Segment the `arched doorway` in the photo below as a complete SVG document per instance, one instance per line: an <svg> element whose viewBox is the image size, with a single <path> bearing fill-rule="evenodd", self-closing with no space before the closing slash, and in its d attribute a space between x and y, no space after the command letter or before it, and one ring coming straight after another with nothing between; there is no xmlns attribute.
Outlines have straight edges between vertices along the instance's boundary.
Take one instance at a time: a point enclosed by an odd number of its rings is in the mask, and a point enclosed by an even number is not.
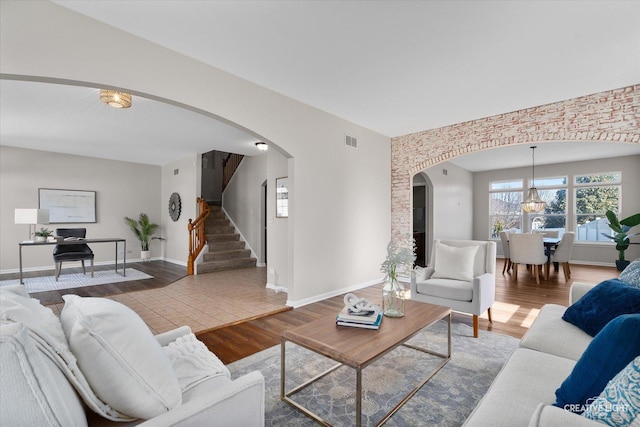
<svg viewBox="0 0 640 427"><path fill-rule="evenodd" d="M417 173L429 167L465 154L516 144L528 144L534 142L569 141L587 141L633 143L640 144L640 128L637 122L637 107L640 96L640 84L560 102L407 135L392 139L392 235L403 235L410 231L411 219L412 178Z"/></svg>

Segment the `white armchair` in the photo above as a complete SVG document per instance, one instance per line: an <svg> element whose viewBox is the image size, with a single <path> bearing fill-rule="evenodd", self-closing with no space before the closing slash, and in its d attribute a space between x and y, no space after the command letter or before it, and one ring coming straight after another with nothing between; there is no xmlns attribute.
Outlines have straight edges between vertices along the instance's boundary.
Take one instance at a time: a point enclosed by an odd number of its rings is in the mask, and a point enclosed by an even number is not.
<svg viewBox="0 0 640 427"><path fill-rule="evenodd" d="M496 243L489 241L459 240L434 240L431 262L427 268L417 270L411 279L411 299L422 302L445 306L449 307L456 311L473 314L473 321L474 337L478 337L479 316L487 310L490 323L492 321L490 310L495 298Z"/></svg>

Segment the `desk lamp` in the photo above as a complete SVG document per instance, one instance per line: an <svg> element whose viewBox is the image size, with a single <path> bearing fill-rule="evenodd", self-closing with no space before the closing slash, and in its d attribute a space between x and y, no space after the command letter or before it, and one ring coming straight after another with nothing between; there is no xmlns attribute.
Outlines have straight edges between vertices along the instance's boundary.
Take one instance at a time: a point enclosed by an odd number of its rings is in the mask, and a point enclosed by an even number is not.
<svg viewBox="0 0 640 427"><path fill-rule="evenodd" d="M29 224L29 235L27 240L34 240L35 236L35 231L37 224L49 224L49 209L23 209L15 208L15 224Z"/></svg>

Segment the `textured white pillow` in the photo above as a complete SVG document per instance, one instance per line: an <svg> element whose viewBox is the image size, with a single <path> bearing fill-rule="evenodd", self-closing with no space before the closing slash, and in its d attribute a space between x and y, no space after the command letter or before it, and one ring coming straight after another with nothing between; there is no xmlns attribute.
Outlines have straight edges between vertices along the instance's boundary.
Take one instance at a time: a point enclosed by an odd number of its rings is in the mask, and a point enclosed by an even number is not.
<svg viewBox="0 0 640 427"><path fill-rule="evenodd" d="M53 361L38 349L23 323L2 322L0 324L0 410L0 425L5 426L86 426L87 422L82 402L63 373Z"/></svg>
<svg viewBox="0 0 640 427"><path fill-rule="evenodd" d="M215 376L222 375L230 379L231 375L229 370L215 354L208 350L204 343L198 340L192 332L188 334L178 337L175 341L171 342L166 346L162 347L171 362L181 387L183 393L203 382Z"/></svg>
<svg viewBox="0 0 640 427"><path fill-rule="evenodd" d="M473 280L473 272L475 255L478 249L478 246L458 247L454 247L439 243L435 246L435 260L434 273L430 278L439 278L468 281Z"/></svg>
<svg viewBox="0 0 640 427"><path fill-rule="evenodd" d="M100 399L121 413L137 418L150 419L176 407L181 404L181 392L179 383L169 360L145 323L134 311L124 305L112 300L100 298L84 298L74 295L64 295L65 305L60 316L64 332L81 369L89 383Z"/></svg>

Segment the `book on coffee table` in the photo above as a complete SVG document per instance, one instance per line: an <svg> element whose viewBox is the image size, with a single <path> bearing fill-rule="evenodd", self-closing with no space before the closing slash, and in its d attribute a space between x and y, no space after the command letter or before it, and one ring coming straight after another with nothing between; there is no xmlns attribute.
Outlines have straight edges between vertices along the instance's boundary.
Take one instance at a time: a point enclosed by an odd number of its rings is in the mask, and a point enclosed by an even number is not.
<svg viewBox="0 0 640 427"><path fill-rule="evenodd" d="M344 320L340 318L340 315L337 316L336 321L336 325L341 326L353 327L369 329L374 329L374 330L379 328L382 320L383 314L379 309L375 317L372 321L368 316L364 318L353 320Z"/></svg>

